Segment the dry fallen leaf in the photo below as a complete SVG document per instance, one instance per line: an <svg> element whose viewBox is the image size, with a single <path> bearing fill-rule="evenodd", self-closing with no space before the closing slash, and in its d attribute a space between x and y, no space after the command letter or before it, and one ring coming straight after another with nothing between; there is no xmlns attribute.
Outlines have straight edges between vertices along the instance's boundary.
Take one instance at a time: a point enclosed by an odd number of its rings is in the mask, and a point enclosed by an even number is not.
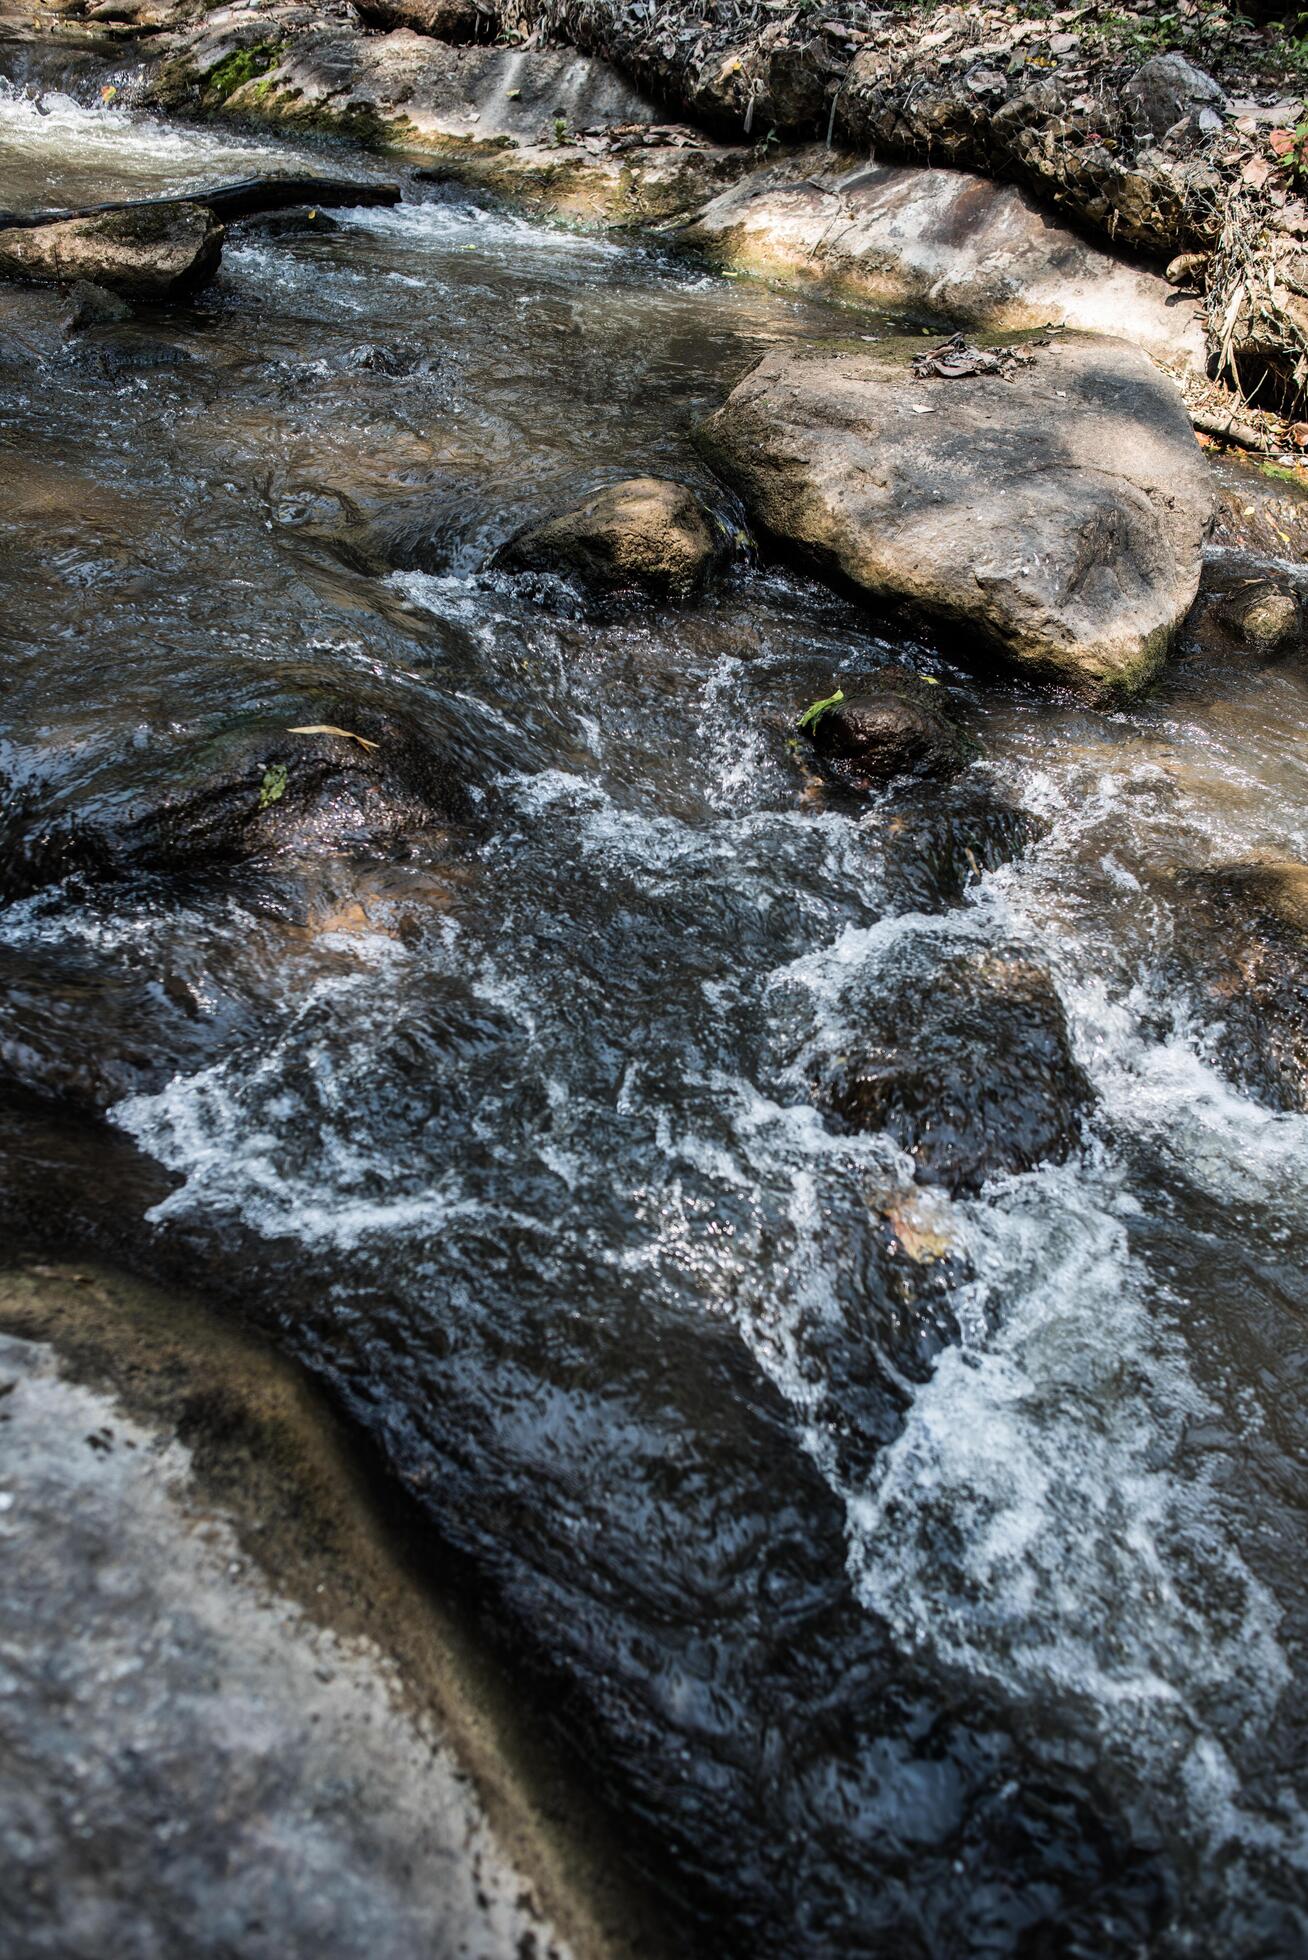
<svg viewBox="0 0 1308 1960"><path fill-rule="evenodd" d="M1266 157L1256 156L1248 161L1244 166L1241 173L1242 181L1255 188L1263 188L1271 174L1272 166Z"/></svg>
<svg viewBox="0 0 1308 1960"><path fill-rule="evenodd" d="M336 736L355 742L365 750L370 751L377 749L379 744L354 732L334 725L324 724L312 724L288 728L288 732L306 735L318 734Z"/></svg>
<svg viewBox="0 0 1308 1960"><path fill-rule="evenodd" d="M1297 422L1291 426L1289 433L1291 441L1298 447L1308 448L1308 422Z"/></svg>
<svg viewBox="0 0 1308 1960"><path fill-rule="evenodd" d="M1295 149L1296 139L1293 131L1285 128L1278 128L1271 131L1268 138L1268 146L1276 156L1282 158L1290 154Z"/></svg>

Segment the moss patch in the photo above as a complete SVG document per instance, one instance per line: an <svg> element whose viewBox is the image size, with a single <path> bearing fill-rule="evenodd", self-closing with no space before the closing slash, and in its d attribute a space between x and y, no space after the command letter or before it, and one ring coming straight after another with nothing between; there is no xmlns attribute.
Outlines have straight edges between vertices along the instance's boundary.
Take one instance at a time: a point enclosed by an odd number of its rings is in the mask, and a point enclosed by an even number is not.
<svg viewBox="0 0 1308 1960"><path fill-rule="evenodd" d="M247 83L266 74L277 62L279 51L277 43L265 42L234 51L209 69L202 78L205 89L224 101Z"/></svg>

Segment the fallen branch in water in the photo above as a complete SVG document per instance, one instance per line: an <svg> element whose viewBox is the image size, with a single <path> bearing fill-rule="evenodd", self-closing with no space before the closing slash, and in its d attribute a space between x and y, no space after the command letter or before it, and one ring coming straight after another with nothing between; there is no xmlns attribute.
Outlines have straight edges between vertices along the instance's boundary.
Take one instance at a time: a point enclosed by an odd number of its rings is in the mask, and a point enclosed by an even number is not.
<svg viewBox="0 0 1308 1960"><path fill-rule="evenodd" d="M261 178L138 199L120 200L73 208L23 213L0 212L0 229L36 229L46 225L128 211L196 205L209 208L220 221L231 221L304 203L324 208L393 205L401 200L399 184L360 182L313 176L286 176Z"/></svg>

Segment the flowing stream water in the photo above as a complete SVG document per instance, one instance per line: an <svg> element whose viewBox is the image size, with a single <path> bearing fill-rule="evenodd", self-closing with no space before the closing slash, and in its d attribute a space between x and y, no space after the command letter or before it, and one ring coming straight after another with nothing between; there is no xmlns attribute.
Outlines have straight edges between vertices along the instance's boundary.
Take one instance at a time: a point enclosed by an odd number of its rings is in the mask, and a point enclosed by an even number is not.
<svg viewBox="0 0 1308 1960"><path fill-rule="evenodd" d="M704 1952L1285 1955L1308 1950L1304 1523L1308 1494L1308 1123L1232 1062L1186 875L1260 853L1308 857L1308 668L1181 655L1143 705L1102 713L960 669L795 572L755 566L693 608L596 610L555 582L483 569L521 520L594 484L644 472L704 482L687 431L777 339L884 330L876 320L706 274L657 248L543 227L411 182L399 208L346 211L324 236L231 231L217 283L194 304L66 339L57 293L0 291L0 767L17 835L84 832L184 787L225 742L312 723L402 726L460 785L462 801L391 848L334 830L226 867L39 880L0 909L0 1105L10 1234L97 1244L232 1303L322 1376L470 1569L508 1648ZM930 996L943 970L991 953L1036 959L1052 973L1095 1103L1073 1156L953 1198L923 1182L889 1134L839 1132L819 1088L879 1000ZM0 205L35 208L343 160L14 93L0 101ZM937 679L981 748L960 784L859 800L816 789L792 740L799 708L895 659ZM419 570L367 569L339 533L420 499L437 542Z"/></svg>

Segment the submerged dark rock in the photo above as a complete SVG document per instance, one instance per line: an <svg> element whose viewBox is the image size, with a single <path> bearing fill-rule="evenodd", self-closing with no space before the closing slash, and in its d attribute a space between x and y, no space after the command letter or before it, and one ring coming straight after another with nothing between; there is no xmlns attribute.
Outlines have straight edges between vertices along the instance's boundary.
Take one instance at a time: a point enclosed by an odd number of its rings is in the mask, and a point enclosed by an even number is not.
<svg viewBox="0 0 1308 1960"><path fill-rule="evenodd" d="M933 911L960 903L984 872L995 870L1027 849L1043 833L1043 823L982 778L972 775L948 784L930 780L900 789L880 828L885 841L885 871L888 893L896 911Z"/></svg>
<svg viewBox="0 0 1308 1960"><path fill-rule="evenodd" d="M941 1184L952 1193L975 1191L991 1176L1028 1171L1044 1161L1061 1162L1074 1145L1091 1098L1090 1084L1073 1056L1065 1014L1048 972L1026 954L957 945L946 950L927 972L905 967L889 975L868 1006L858 1052L831 1080L826 1097L834 1117L853 1130L884 1130L915 1159L921 1180Z"/></svg>
<svg viewBox="0 0 1308 1960"><path fill-rule="evenodd" d="M597 591L637 588L656 598L688 598L728 561L734 542L727 525L687 485L646 477L617 483L593 492L578 505L554 517L529 525L502 547L494 561L497 567L572 574Z"/></svg>
<svg viewBox="0 0 1308 1960"><path fill-rule="evenodd" d="M1275 1109L1308 1111L1308 863L1269 857L1187 875L1181 883L1192 910L1182 956L1208 994L1216 1014L1207 1036L1219 1061L1248 1092Z"/></svg>
<svg viewBox="0 0 1308 1960"><path fill-rule="evenodd" d="M469 527L466 493L452 487L417 498L404 497L367 512L342 494L337 499L342 522L305 525L303 536L323 546L349 568L374 578L392 571L418 571L436 575L447 571ZM425 358L419 351L401 346L389 347L366 343L349 354L349 366L402 378Z"/></svg>
<svg viewBox="0 0 1308 1960"><path fill-rule="evenodd" d="M913 778L945 779L958 773L968 760L970 744L946 711L937 686L901 668L887 668L819 714L811 729L811 743L818 757L835 777L853 787L868 787Z"/></svg>
<svg viewBox="0 0 1308 1960"><path fill-rule="evenodd" d="M71 288L69 309L64 321L64 331L69 337L94 326L121 324L131 317L131 308L123 299L103 287L88 281L79 281Z"/></svg>
<svg viewBox="0 0 1308 1960"><path fill-rule="evenodd" d="M339 230L339 223L319 205L305 204L254 215L242 221L241 236L268 237L298 236L307 233L323 234Z"/></svg>
<svg viewBox="0 0 1308 1960"><path fill-rule="evenodd" d="M466 790L443 754L384 714L353 715L350 732L333 725L232 730L173 751L146 782L65 811L34 787L10 800L0 831L4 862L3 896L12 898L73 876L94 883L132 875L173 876L217 869L262 856L393 848L407 832L467 815Z"/></svg>

